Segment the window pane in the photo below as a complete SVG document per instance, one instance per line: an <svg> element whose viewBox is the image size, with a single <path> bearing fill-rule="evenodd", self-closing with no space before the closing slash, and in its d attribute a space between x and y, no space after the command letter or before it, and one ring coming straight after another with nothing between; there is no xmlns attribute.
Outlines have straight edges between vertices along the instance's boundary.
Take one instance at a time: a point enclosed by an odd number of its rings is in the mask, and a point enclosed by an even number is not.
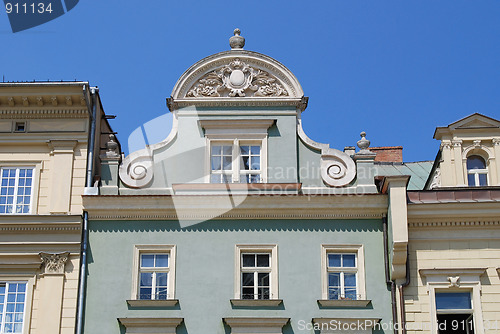
<svg viewBox="0 0 500 334"><path fill-rule="evenodd" d="M468 170L473 169L484 169L486 168L486 164L483 158L477 155L473 155L467 158L467 168Z"/></svg>
<svg viewBox="0 0 500 334"><path fill-rule="evenodd" d="M260 146L251 146L251 154L254 155L260 155Z"/></svg>
<svg viewBox="0 0 500 334"><path fill-rule="evenodd" d="M242 155L249 155L250 151L250 147L248 146L240 146L240 150Z"/></svg>
<svg viewBox="0 0 500 334"><path fill-rule="evenodd" d="M259 287L268 287L269 285L269 273L258 273L258 283Z"/></svg>
<svg viewBox="0 0 500 334"><path fill-rule="evenodd" d="M343 254L343 267L355 267L355 255L353 254Z"/></svg>
<svg viewBox="0 0 500 334"><path fill-rule="evenodd" d="M259 288L258 291L258 299L270 299L270 293L269 288Z"/></svg>
<svg viewBox="0 0 500 334"><path fill-rule="evenodd" d="M156 294L155 299L160 300L166 300L167 298L167 288L165 287L159 287L157 288L156 289Z"/></svg>
<svg viewBox="0 0 500 334"><path fill-rule="evenodd" d="M328 283L329 287L339 287L340 285L340 273L329 273L328 276Z"/></svg>
<svg viewBox="0 0 500 334"><path fill-rule="evenodd" d="M487 186L487 175L485 174L480 174L478 175L479 177L479 185L482 186Z"/></svg>
<svg viewBox="0 0 500 334"><path fill-rule="evenodd" d="M141 267L154 267L154 255L152 254L142 254L141 257Z"/></svg>
<svg viewBox="0 0 500 334"><path fill-rule="evenodd" d="M139 299L151 299L152 289L151 287L147 288L140 288Z"/></svg>
<svg viewBox="0 0 500 334"><path fill-rule="evenodd" d="M455 292L451 293L435 293L436 303L436 309L471 309L471 297L469 292Z"/></svg>
<svg viewBox="0 0 500 334"><path fill-rule="evenodd" d="M218 155L220 156L222 151L222 147L220 146L212 146L212 155Z"/></svg>
<svg viewBox="0 0 500 334"><path fill-rule="evenodd" d="M257 267L269 267L269 261L270 255L268 254L258 254L257 257Z"/></svg>
<svg viewBox="0 0 500 334"><path fill-rule="evenodd" d="M260 170L260 157L252 157L251 166L251 170Z"/></svg>
<svg viewBox="0 0 500 334"><path fill-rule="evenodd" d="M156 260L155 267L168 267L168 254L160 254L156 255Z"/></svg>
<svg viewBox="0 0 500 334"><path fill-rule="evenodd" d="M242 162L241 169L244 170L249 170L249 166L250 160L248 156L243 156L242 158Z"/></svg>
<svg viewBox="0 0 500 334"><path fill-rule="evenodd" d="M168 273L157 273L156 276L156 286L159 287L166 287L167 285L167 281Z"/></svg>
<svg viewBox="0 0 500 334"><path fill-rule="evenodd" d="M250 174L248 179L248 183L259 183L261 182L260 175L258 174Z"/></svg>
<svg viewBox="0 0 500 334"><path fill-rule="evenodd" d="M221 161L220 157L211 157L211 169L214 170L221 170Z"/></svg>
<svg viewBox="0 0 500 334"><path fill-rule="evenodd" d="M328 266L331 267L341 267L341 255L339 254L328 254Z"/></svg>
<svg viewBox="0 0 500 334"><path fill-rule="evenodd" d="M338 288L329 288L328 295L328 299L333 300L338 300L340 297L340 289Z"/></svg>
<svg viewBox="0 0 500 334"><path fill-rule="evenodd" d="M255 255L253 254L244 254L242 255L243 261L243 267L255 267Z"/></svg>
<svg viewBox="0 0 500 334"><path fill-rule="evenodd" d="M210 182L213 183L221 183L221 175L219 174L212 174L210 177Z"/></svg>
<svg viewBox="0 0 500 334"><path fill-rule="evenodd" d="M344 286L347 287L356 287L356 274L350 274L344 273Z"/></svg>
<svg viewBox="0 0 500 334"><path fill-rule="evenodd" d="M246 287L249 286L254 286L254 273L242 273L242 286Z"/></svg>
<svg viewBox="0 0 500 334"><path fill-rule="evenodd" d="M140 286L152 286L152 273L141 273L140 276Z"/></svg>
<svg viewBox="0 0 500 334"><path fill-rule="evenodd" d="M468 184L469 186L473 186L477 185L475 183L475 174L468 174Z"/></svg>
<svg viewBox="0 0 500 334"><path fill-rule="evenodd" d="M254 299L254 288L252 287L244 287L242 290L242 299Z"/></svg>
<svg viewBox="0 0 500 334"><path fill-rule="evenodd" d="M231 156L232 154L232 146L223 146L223 155L228 156L226 155Z"/></svg>
<svg viewBox="0 0 500 334"><path fill-rule="evenodd" d="M344 298L346 299L353 300L357 300L357 298L356 289L348 288L346 288Z"/></svg>
<svg viewBox="0 0 500 334"><path fill-rule="evenodd" d="M223 159L223 170L230 170L232 169L231 165L232 161L232 159L229 155L229 157L224 156Z"/></svg>

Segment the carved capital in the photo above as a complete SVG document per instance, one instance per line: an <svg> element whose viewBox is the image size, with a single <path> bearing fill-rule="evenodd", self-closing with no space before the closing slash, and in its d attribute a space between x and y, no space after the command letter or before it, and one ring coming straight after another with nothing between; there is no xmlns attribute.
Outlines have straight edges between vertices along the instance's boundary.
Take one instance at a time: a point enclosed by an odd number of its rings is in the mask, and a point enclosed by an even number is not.
<svg viewBox="0 0 500 334"><path fill-rule="evenodd" d="M451 142L447 140L445 141L444 139L441 143L441 149L450 149L451 147Z"/></svg>
<svg viewBox="0 0 500 334"><path fill-rule="evenodd" d="M461 147L462 143L462 140L452 140L452 143L453 147Z"/></svg>
<svg viewBox="0 0 500 334"><path fill-rule="evenodd" d="M494 146L500 146L500 138L492 138L492 142Z"/></svg>
<svg viewBox="0 0 500 334"><path fill-rule="evenodd" d="M58 253L48 253L40 252L39 255L42 261L44 268L44 274L64 274L65 265L69 257L70 252Z"/></svg>
<svg viewBox="0 0 500 334"><path fill-rule="evenodd" d="M479 148L481 145L481 140L475 140L473 141L473 145L475 148Z"/></svg>

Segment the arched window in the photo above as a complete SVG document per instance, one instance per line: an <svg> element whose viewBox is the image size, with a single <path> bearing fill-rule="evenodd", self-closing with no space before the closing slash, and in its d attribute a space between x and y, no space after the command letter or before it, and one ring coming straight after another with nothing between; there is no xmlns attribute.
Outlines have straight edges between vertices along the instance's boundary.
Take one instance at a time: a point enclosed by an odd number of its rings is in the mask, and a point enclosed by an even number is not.
<svg viewBox="0 0 500 334"><path fill-rule="evenodd" d="M467 163L468 185L471 186L487 186L487 168L485 160L480 156L476 155L472 155L467 158Z"/></svg>

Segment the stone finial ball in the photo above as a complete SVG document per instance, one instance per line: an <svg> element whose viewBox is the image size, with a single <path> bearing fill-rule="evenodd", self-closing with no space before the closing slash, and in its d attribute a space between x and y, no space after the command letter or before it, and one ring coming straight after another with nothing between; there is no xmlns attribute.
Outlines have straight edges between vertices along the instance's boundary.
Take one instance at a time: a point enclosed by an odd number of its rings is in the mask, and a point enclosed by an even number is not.
<svg viewBox="0 0 500 334"><path fill-rule="evenodd" d="M241 36L240 35L241 32L239 28L236 28L234 31L234 36L232 36L229 40L230 45L231 49L241 49L244 47L245 43L245 38Z"/></svg>

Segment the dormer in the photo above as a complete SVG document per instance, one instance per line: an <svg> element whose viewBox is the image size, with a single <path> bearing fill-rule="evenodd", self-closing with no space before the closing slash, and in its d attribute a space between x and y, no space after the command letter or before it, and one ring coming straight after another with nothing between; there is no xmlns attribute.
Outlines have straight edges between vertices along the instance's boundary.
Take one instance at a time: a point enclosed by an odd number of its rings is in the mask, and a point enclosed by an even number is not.
<svg viewBox="0 0 500 334"><path fill-rule="evenodd" d="M440 150L435 165L434 172L431 176L432 182L428 188L452 187L500 186L500 121L480 114L476 113L450 124L446 127L437 127L433 138L441 141Z"/></svg>

